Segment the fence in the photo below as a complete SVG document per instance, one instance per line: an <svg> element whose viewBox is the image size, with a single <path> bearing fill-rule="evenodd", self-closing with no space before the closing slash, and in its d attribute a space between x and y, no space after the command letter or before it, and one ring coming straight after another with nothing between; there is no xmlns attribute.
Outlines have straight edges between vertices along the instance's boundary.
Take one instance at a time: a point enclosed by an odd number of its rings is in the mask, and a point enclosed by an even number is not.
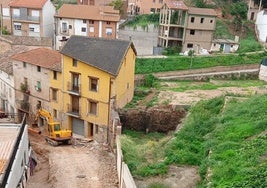
<svg viewBox="0 0 267 188"><path fill-rule="evenodd" d="M119 188L136 188L136 186L134 180L128 167L123 161L123 155L122 153L120 139L118 135L116 140L117 146L117 168L119 183Z"/></svg>

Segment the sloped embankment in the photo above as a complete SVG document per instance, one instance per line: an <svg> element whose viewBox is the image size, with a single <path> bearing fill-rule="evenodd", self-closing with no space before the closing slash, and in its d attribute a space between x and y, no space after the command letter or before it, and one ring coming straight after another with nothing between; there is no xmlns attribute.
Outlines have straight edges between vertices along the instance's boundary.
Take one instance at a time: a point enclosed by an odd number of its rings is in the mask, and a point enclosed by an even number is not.
<svg viewBox="0 0 267 188"><path fill-rule="evenodd" d="M159 132L166 133L170 131L174 131L183 118L184 118L186 114L186 110L184 108L180 107L179 108L174 106L155 106L145 110L136 108L137 109L129 109L121 111L120 112L120 119L124 129L134 130L138 131L155 132Z"/></svg>

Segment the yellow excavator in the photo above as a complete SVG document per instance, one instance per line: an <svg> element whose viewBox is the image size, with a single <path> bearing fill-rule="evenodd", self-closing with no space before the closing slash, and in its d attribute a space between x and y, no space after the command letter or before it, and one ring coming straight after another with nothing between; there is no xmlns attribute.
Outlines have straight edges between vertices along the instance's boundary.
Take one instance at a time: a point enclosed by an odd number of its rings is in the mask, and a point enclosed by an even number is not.
<svg viewBox="0 0 267 188"><path fill-rule="evenodd" d="M72 131L67 129L62 129L60 122L54 122L53 118L50 112L41 108L39 108L37 112L35 117L35 121L37 121L39 117L43 117L46 118L47 122L47 126L46 129L48 134L46 135L45 136L45 140L50 144L54 146L56 146L60 144L71 144L72 142Z"/></svg>

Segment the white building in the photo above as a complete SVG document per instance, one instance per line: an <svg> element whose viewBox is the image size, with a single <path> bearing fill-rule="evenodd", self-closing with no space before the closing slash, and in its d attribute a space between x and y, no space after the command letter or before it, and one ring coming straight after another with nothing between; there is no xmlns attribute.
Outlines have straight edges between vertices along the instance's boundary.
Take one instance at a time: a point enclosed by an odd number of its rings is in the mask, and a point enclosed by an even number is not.
<svg viewBox="0 0 267 188"><path fill-rule="evenodd" d="M32 153L31 148L29 144L28 132L26 123L25 118L21 124L0 124L0 183L0 187L10 188L25 187L28 180L31 172L37 164L35 159L33 159L31 154Z"/></svg>
<svg viewBox="0 0 267 188"><path fill-rule="evenodd" d="M258 35L259 41L265 43L267 43L267 10L263 10L257 14L256 24L256 28Z"/></svg>

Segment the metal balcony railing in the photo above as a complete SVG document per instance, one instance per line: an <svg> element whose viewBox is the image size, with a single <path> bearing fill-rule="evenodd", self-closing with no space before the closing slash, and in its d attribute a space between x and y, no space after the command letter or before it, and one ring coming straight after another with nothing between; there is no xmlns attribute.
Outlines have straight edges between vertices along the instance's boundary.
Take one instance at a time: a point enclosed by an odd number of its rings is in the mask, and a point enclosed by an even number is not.
<svg viewBox="0 0 267 188"><path fill-rule="evenodd" d="M79 84L75 84L71 82L68 82L68 86L67 87L69 92L71 92L75 94L80 95L81 93L80 94L81 89L81 85Z"/></svg>
<svg viewBox="0 0 267 188"><path fill-rule="evenodd" d="M79 118L80 114L80 106L73 105L71 104L67 104L67 113L69 114L77 117L78 116Z"/></svg>

